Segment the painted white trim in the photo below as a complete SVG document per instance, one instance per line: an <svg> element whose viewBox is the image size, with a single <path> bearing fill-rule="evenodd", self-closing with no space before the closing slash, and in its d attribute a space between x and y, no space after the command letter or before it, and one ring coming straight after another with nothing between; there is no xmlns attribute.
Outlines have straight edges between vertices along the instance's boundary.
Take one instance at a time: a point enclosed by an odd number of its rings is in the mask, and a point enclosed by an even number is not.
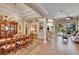
<svg viewBox="0 0 79 59"><path fill-rule="evenodd" d="M47 17L48 13L45 11L47 10L45 10L39 5L35 3L24 3L33 9L35 11L41 15L41 16L46 17Z"/></svg>

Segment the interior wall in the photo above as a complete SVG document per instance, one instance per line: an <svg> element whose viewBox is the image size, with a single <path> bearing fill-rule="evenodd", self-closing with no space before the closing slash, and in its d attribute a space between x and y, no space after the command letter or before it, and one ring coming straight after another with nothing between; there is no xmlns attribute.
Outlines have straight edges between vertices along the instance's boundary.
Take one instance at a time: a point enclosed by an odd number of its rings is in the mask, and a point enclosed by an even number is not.
<svg viewBox="0 0 79 59"><path fill-rule="evenodd" d="M28 36L31 32L31 29L33 25L36 25L38 27L36 29L38 34L39 30L39 22L37 21L32 22L28 21L24 21L24 26L22 25L21 24L22 23L23 25L23 22L21 21L20 25L23 27L22 28L21 33L22 31L25 35L26 33L25 34L26 30L26 26L27 28L27 34Z"/></svg>
<svg viewBox="0 0 79 59"><path fill-rule="evenodd" d="M31 26L30 22L26 21L25 24L25 31L27 26L27 35L29 35L31 30Z"/></svg>
<svg viewBox="0 0 79 59"><path fill-rule="evenodd" d="M31 23L31 29L34 24L36 26L37 34L39 32L39 21L35 21Z"/></svg>
<svg viewBox="0 0 79 59"><path fill-rule="evenodd" d="M26 26L27 28L27 35L30 34L31 28L31 23L27 21L20 19L18 22L18 33L25 34L26 34Z"/></svg>
<svg viewBox="0 0 79 59"><path fill-rule="evenodd" d="M24 21L20 18L18 21L18 33L24 34Z"/></svg>
<svg viewBox="0 0 79 59"><path fill-rule="evenodd" d="M78 18L78 32L79 30L79 16Z"/></svg>

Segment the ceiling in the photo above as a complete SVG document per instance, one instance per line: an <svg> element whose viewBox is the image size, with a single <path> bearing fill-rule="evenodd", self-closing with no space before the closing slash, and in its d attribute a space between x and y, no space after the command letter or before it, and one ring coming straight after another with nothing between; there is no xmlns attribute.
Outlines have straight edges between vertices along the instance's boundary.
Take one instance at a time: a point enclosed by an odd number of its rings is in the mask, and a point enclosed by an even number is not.
<svg viewBox="0 0 79 59"><path fill-rule="evenodd" d="M36 5L38 4L32 4L28 3L30 4L24 3L15 3L17 4L13 3L0 3L0 15L4 15L11 16L13 13L15 15L16 14L20 16L21 17L23 18L21 19L27 20L31 19L35 19L39 18L44 17L44 15L48 16L50 18L62 18L67 17L67 15L63 13L60 12L60 10L62 10L71 16L79 16L79 4L77 3L38 3L39 6Z"/></svg>
<svg viewBox="0 0 79 59"><path fill-rule="evenodd" d="M23 18L21 19L27 20L37 18L39 18L43 16L41 15L34 10L30 7L27 5L23 3L3 3L1 4L0 2L0 15L6 15L4 16L8 15L6 16L12 16L12 15L16 16L17 15L21 17Z"/></svg>
<svg viewBox="0 0 79 59"><path fill-rule="evenodd" d="M79 3L39 3L39 5L45 9L48 13L48 17L53 18L60 18L67 17L67 15L63 13L60 12L60 10L62 10L68 14L70 16L79 16Z"/></svg>

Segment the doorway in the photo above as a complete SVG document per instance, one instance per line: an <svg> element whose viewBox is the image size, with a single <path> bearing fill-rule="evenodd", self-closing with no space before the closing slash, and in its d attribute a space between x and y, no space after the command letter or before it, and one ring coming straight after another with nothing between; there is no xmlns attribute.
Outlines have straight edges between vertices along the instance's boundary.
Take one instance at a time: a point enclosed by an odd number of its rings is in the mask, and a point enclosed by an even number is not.
<svg viewBox="0 0 79 59"><path fill-rule="evenodd" d="M25 33L27 36L27 23L25 29Z"/></svg>

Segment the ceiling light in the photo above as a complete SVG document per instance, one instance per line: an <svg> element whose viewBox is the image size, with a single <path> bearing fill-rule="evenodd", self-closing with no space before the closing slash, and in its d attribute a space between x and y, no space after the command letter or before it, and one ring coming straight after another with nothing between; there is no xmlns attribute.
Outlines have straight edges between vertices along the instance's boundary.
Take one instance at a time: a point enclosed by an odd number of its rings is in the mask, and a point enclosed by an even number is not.
<svg viewBox="0 0 79 59"><path fill-rule="evenodd" d="M48 22L53 22L53 20L48 19Z"/></svg>
<svg viewBox="0 0 79 59"><path fill-rule="evenodd" d="M73 19L73 17L72 17L66 12L62 10L59 11L61 12L67 16L66 19L67 20Z"/></svg>
<svg viewBox="0 0 79 59"><path fill-rule="evenodd" d="M66 17L66 21L67 20L73 19L73 17Z"/></svg>
<svg viewBox="0 0 79 59"><path fill-rule="evenodd" d="M70 20L69 16L68 18L67 16L66 20Z"/></svg>

